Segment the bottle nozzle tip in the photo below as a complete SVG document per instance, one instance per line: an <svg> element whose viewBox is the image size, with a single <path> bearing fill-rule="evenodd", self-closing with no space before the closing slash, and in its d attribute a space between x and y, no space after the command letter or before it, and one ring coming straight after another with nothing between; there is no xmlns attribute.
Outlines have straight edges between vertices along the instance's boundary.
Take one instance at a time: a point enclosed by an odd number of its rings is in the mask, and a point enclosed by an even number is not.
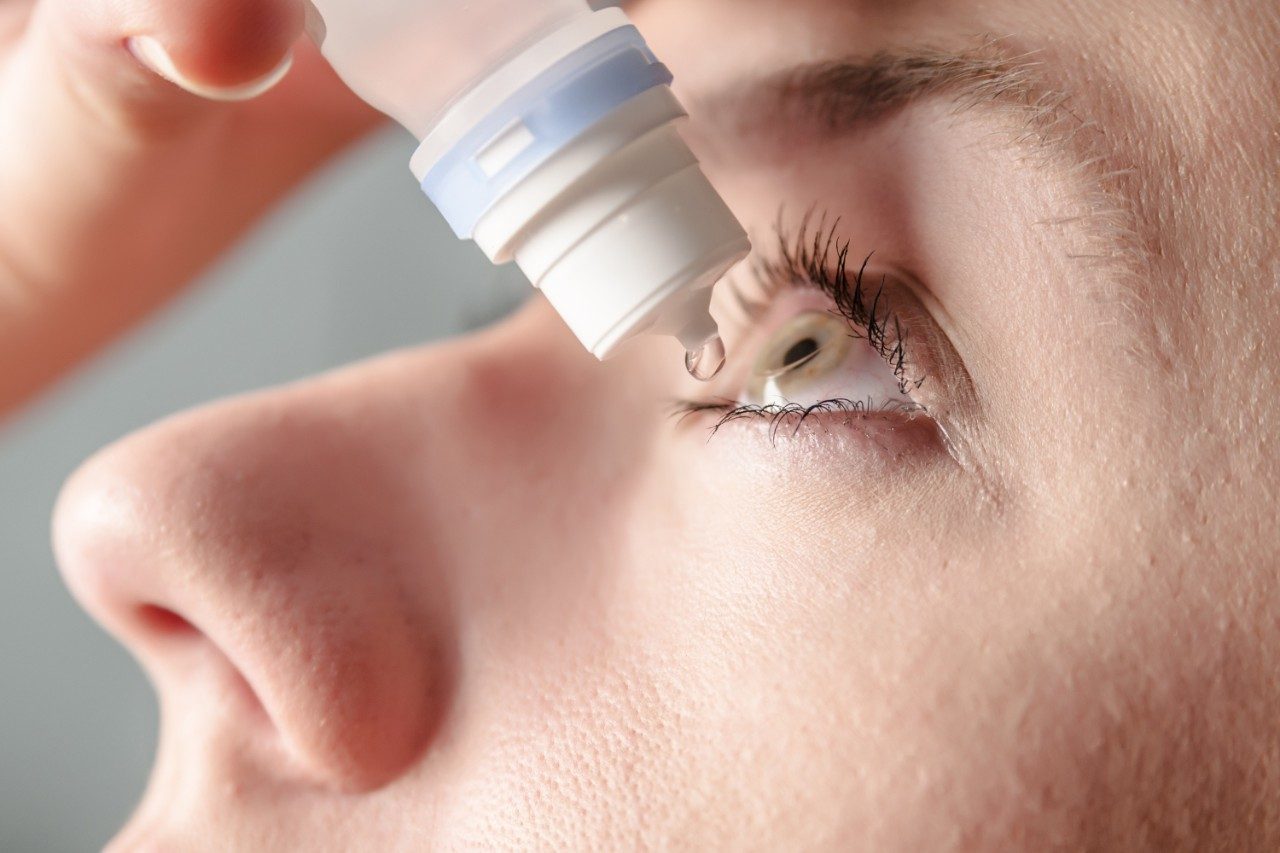
<svg viewBox="0 0 1280 853"><path fill-rule="evenodd" d="M689 374L697 380L705 382L710 381L716 377L723 369L727 360L727 354L725 346L719 335L714 335L698 348L687 351L685 363Z"/></svg>

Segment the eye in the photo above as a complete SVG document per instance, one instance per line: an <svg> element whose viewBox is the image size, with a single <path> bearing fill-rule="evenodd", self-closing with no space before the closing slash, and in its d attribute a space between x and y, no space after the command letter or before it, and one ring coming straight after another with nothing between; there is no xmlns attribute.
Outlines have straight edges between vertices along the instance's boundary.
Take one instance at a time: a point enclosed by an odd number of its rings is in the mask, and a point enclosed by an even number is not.
<svg viewBox="0 0 1280 853"><path fill-rule="evenodd" d="M863 338L854 333L848 320L833 312L810 311L794 316L774 331L763 343L747 377L742 397L743 404L764 407L813 406L829 401L845 401L866 405L868 410L903 404L910 405L912 401L902 393L901 386L883 357Z"/></svg>

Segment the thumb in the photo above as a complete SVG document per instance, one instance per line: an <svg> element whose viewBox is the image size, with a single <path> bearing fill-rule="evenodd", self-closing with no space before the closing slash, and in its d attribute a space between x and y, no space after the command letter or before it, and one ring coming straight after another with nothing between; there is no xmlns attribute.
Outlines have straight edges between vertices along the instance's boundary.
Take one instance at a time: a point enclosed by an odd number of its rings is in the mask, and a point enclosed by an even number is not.
<svg viewBox="0 0 1280 853"><path fill-rule="evenodd" d="M150 35L137 35L129 38L125 44L139 62L170 82L192 94L212 100L233 102L251 99L267 92L283 79L291 67L293 60L292 53L287 53L278 64L261 76L251 77L240 83L217 83L205 82L182 68L158 37ZM218 66L216 70L223 73L209 76L236 76L226 74L225 66Z"/></svg>
<svg viewBox="0 0 1280 853"><path fill-rule="evenodd" d="M103 248L92 243L118 239L111 228L161 205L176 189L226 194L232 174L223 174L220 183L198 187L202 165L229 157L227 128L237 111L209 99L242 100L263 92L283 77L304 24L303 0L39 0L27 30L0 75L0 246L9 262L37 279L66 268L70 253L102 258Z"/></svg>
<svg viewBox="0 0 1280 853"><path fill-rule="evenodd" d="M322 126L304 133L305 117L287 98L272 106L217 103L251 98L276 84L288 70L291 51L304 28L303 0L39 0L20 42L6 54L0 49L0 362L32 365L23 378L0 374L0 406L29 394L154 308L216 256L261 211L335 149L339 131Z"/></svg>

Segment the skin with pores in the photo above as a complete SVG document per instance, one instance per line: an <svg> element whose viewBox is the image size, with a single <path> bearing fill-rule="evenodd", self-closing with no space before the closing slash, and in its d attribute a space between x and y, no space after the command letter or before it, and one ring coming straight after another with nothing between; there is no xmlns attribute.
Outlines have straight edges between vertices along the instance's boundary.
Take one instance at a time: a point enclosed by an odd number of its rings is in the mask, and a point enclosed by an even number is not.
<svg viewBox="0 0 1280 853"><path fill-rule="evenodd" d="M154 779L116 849L676 848L681 849L1273 849L1280 845L1280 637L1276 523L1280 244L1280 12L1269 0L1132 2L641 0L628 9L676 76L692 115L687 132L715 183L753 235L759 262L735 270L716 297L732 361L707 388L685 376L678 345L652 340L598 366L540 300L494 330L177 416L101 452L70 481L57 510L55 543L69 586L85 607L136 654L158 687L163 721ZM894 345L918 411L749 412L722 424L768 349L806 312L828 316L842 301L814 278L841 271L830 245L846 249L846 285L869 258L861 284L886 340L849 321L857 354L787 388L799 407L895 385ZM221 232L139 272L149 287L90 336L107 337L227 243L262 205L256 196L219 205ZM300 172L370 123L332 84L287 82L266 98L306 106L333 131ZM18 286L38 275L43 259L9 249L7 269ZM75 243L61 207L30 227ZM801 277L778 259L817 248ZM18 228L0 219L0 247L20 245ZM204 129L181 128L192 159ZM51 261L49 281L82 280ZM297 73L320 75L303 51Z"/></svg>

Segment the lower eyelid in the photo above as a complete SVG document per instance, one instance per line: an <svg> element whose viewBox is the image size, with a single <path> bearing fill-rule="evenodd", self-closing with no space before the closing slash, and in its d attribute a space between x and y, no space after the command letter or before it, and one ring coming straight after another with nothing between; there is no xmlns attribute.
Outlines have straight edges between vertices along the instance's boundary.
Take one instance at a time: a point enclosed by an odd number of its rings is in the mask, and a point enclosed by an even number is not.
<svg viewBox="0 0 1280 853"><path fill-rule="evenodd" d="M796 437L806 430L830 430L834 428L858 428L865 431L869 425L899 427L918 420L927 420L927 414L922 407L899 401L881 403L871 400L829 399L810 404L764 405L689 402L680 404L676 413L682 423L697 420L709 424L708 429L713 437L726 428L738 426L753 427L765 426L774 442L781 436Z"/></svg>
<svg viewBox="0 0 1280 853"><path fill-rule="evenodd" d="M946 457L949 451L935 422L926 416L904 412L861 412L828 410L813 412L803 417L797 412L746 415L726 421L726 413L705 413L685 423L702 427L692 431L710 448L724 446L736 461L754 450L782 452L789 457L794 453L820 456L840 465L857 460L863 465L877 459L887 473L913 461Z"/></svg>
<svg viewBox="0 0 1280 853"><path fill-rule="evenodd" d="M937 415L948 412L947 396L951 389L947 371L954 372L959 357L952 355L953 363L947 364L950 345L940 331L932 327L929 313L896 273L893 307L906 336L908 383L915 402L901 406L892 401L887 405L842 399L816 401L811 405L755 406L732 399L689 401L680 405L677 418L684 424L704 427L708 439L723 438L730 433L765 439L770 448L798 441L808 444L816 441L837 447L856 446L897 455L926 446L950 452L951 429ZM830 300L811 289L790 305L791 314L798 305L831 310ZM778 328L782 322L763 326Z"/></svg>

